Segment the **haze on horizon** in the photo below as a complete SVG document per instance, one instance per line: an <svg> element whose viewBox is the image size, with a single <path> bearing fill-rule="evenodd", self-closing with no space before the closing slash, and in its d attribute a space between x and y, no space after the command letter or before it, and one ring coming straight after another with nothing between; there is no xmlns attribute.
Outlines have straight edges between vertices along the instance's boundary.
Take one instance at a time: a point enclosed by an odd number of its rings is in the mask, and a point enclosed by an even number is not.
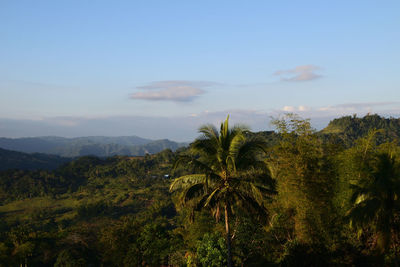
<svg viewBox="0 0 400 267"><path fill-rule="evenodd" d="M400 78L398 74L400 58L399 12L400 1L299 1L285 2L253 1L249 2L217 1L1 1L0 7L0 136L13 137L55 135L69 137L95 135L117 136L132 135L155 139L167 138L179 141L188 141L197 136L197 127L204 123L220 123L229 113L233 121L247 124L255 130L268 130L270 117L291 111L314 121L314 127L323 128L331 118L345 115L375 113L385 116L400 116Z"/></svg>

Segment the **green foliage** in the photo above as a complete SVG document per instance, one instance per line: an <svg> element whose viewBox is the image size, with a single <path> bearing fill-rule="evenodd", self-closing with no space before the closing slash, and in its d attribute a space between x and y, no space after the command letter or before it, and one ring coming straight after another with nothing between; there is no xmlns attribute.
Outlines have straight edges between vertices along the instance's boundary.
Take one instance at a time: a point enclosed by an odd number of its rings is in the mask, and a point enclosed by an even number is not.
<svg viewBox="0 0 400 267"><path fill-rule="evenodd" d="M360 173L360 177L357 183L352 185L353 191L351 198L352 207L349 211L350 226L360 230L361 231L368 227L372 227L377 236L376 247L378 251L382 254L386 252L391 244L392 231L394 230L397 223L396 219L399 214L400 200L400 165L396 158L388 152L378 152L371 156L371 161L366 164ZM365 169L371 170L366 173Z"/></svg>
<svg viewBox="0 0 400 267"><path fill-rule="evenodd" d="M217 266L215 267L224 266L227 264L226 257L227 250L224 238L220 238L218 234L208 234L208 233L203 236L202 240L198 242L197 251L197 259L201 266Z"/></svg>
<svg viewBox="0 0 400 267"><path fill-rule="evenodd" d="M54 265L54 267L82 267L87 266L87 263L85 259L81 258L80 259L78 255L74 255L74 253L68 250L62 250L59 254L56 261Z"/></svg>
<svg viewBox="0 0 400 267"><path fill-rule="evenodd" d="M150 222L146 224L143 228L139 238L140 247L142 248L143 261L152 266L159 266L164 264L168 262L168 258L170 246L169 239L170 241L170 236L168 230L169 226L167 221L163 218L152 223Z"/></svg>
<svg viewBox="0 0 400 267"><path fill-rule="evenodd" d="M331 224L334 218L333 205L331 202L335 185L335 175L328 149L317 136L311 127L308 120L303 120L297 116L289 113L286 117L274 121L274 124L282 135L282 139L278 145L274 147L270 154L270 166L273 176L277 180L278 204L292 217L296 238L302 242L309 243L323 243L328 241L331 235L328 231L333 228Z"/></svg>
<svg viewBox="0 0 400 267"><path fill-rule="evenodd" d="M0 171L0 266L115 266L224 266L228 264L228 248L231 243L233 265L238 266L394 266L399 262L400 238L399 189L400 149L395 139L397 119L383 119L375 115L362 118L350 117L333 123L340 131L330 128L331 133L317 133L308 121L291 114L276 121L279 132L266 132L252 133L240 126L230 128L227 119L218 130L209 124L201 128L202 136L195 140L189 148L181 148L177 152L167 149L157 154L140 157L115 156L104 159L91 156L76 159L54 170L14 170ZM340 121L347 121L345 126L340 126ZM107 142L99 137L96 142ZM30 159L21 154L21 160ZM120 140L126 144L133 140ZM380 130L369 130L374 127Z"/></svg>
<svg viewBox="0 0 400 267"><path fill-rule="evenodd" d="M346 116L336 119L332 120L326 128L321 131L321 134L332 135L336 135L342 144L343 143L346 147L351 147L357 139L367 135L371 130L376 129L381 129L382 133L377 140L379 144L385 142L398 141L400 137L400 119L392 118L387 118L381 117L376 114L369 114L361 118L356 117L356 115L352 116Z"/></svg>
<svg viewBox="0 0 400 267"><path fill-rule="evenodd" d="M207 125L200 127L199 131L202 135L191 144L189 154L182 155L174 165L187 164L201 174L190 174L175 179L170 187L170 191L180 191L180 204L191 208L192 212L206 208L210 209L218 222L222 212L224 212L228 256L227 261L229 267L232 263L230 241L229 214L234 214L241 206L245 211L261 214L265 216L267 212L265 200L274 193L273 182L270 178L268 170L263 158L266 150L266 143L261 139L256 138L248 139L245 134L249 130L242 126L235 126L229 129L228 118L221 124L219 132L213 125Z"/></svg>
<svg viewBox="0 0 400 267"><path fill-rule="evenodd" d="M295 266L303 267L312 266L328 266L330 261L329 257L330 257L329 253L326 248L320 245L313 245L302 243L296 240L286 243L284 253L280 261L281 266L288 266L286 267Z"/></svg>
<svg viewBox="0 0 400 267"><path fill-rule="evenodd" d="M101 216L107 213L107 209L109 209L109 205L102 200L99 201L90 203L82 203L77 209L77 213L80 218L86 219Z"/></svg>
<svg viewBox="0 0 400 267"><path fill-rule="evenodd" d="M52 170L67 162L69 162L71 159L61 157L53 155L42 154L38 153L30 154L18 152L2 149L0 147L0 170L16 169L23 170L40 170L38 169Z"/></svg>
<svg viewBox="0 0 400 267"><path fill-rule="evenodd" d="M10 256L9 250L10 250L5 243L1 242L0 243L0 266L7 266L7 262L9 262L9 254Z"/></svg>
<svg viewBox="0 0 400 267"><path fill-rule="evenodd" d="M200 209L204 207L209 207L217 219L220 217L220 211L229 205L229 213L236 204L245 205L251 210L261 210L266 211L264 201L266 197L273 193L272 182L269 177L268 170L262 158L262 155L265 143L261 140L257 139L246 139L244 133L248 130L245 128L241 128L237 126L231 129L228 127L228 118L221 126L220 133L211 125L204 126L199 130L203 135L192 144L190 154L181 156L178 160L176 164L187 164L203 174L192 174L180 177L174 180L170 187L171 191L181 190L181 203L190 205L189 200L195 200L193 206L194 210Z"/></svg>
<svg viewBox="0 0 400 267"><path fill-rule="evenodd" d="M236 266L264 266L268 265L268 254L271 253L271 241L269 240L269 236L265 230L263 225L258 219L241 216L236 218L234 230L234 236L232 241L234 250L234 261Z"/></svg>

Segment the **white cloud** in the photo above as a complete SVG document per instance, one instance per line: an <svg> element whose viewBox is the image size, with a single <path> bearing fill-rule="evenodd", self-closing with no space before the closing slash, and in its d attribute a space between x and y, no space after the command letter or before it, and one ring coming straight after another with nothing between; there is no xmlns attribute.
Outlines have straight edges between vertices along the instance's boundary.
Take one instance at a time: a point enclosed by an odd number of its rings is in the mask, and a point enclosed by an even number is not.
<svg viewBox="0 0 400 267"><path fill-rule="evenodd" d="M298 110L301 111L306 111L310 110L310 108L306 106L302 106L302 105L298 107Z"/></svg>
<svg viewBox="0 0 400 267"><path fill-rule="evenodd" d="M309 111L310 109L309 107L302 105L301 105L297 107L293 106L284 106L282 109L282 111L287 112L302 112Z"/></svg>
<svg viewBox="0 0 400 267"><path fill-rule="evenodd" d="M135 99L154 100L158 100L181 101L191 101L196 97L200 95L205 93L205 91L201 89L185 86L178 86L180 87L168 88L164 89L155 91L141 92L137 92L131 95L131 98Z"/></svg>
<svg viewBox="0 0 400 267"><path fill-rule="evenodd" d="M218 84L216 83L204 81L188 81L172 80L170 81L163 81L153 82L147 85L136 87L139 91L132 94L131 97L133 99L140 99L152 101L169 101L186 102L190 101L206 92L203 88L213 86Z"/></svg>
<svg viewBox="0 0 400 267"><path fill-rule="evenodd" d="M274 73L274 75L280 76L282 81L291 81L295 82L300 81L308 81L317 79L323 76L314 72L321 70L321 68L317 66L313 65L302 65L296 67L292 69L284 70L279 70Z"/></svg>
<svg viewBox="0 0 400 267"><path fill-rule="evenodd" d="M284 106L282 109L283 111L288 112L293 112L297 109L295 107L291 106Z"/></svg>

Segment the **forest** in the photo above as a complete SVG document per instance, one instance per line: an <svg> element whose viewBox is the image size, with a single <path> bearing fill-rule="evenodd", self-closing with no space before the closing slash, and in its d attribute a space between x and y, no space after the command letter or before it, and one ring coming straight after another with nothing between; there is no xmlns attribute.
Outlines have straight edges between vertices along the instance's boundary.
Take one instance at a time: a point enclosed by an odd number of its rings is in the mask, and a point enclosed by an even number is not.
<svg viewBox="0 0 400 267"><path fill-rule="evenodd" d="M46 168L42 163L37 169L5 169L0 172L0 266L273 266L399 266L400 232L400 146L400 119L383 117L369 114L363 117L347 116L335 119L323 130L317 132L308 120L293 114L286 114L272 120L276 131L252 132L244 125L229 125L229 116L220 126L204 125L199 129L199 137L187 146L174 151L167 149L155 154L142 156L126 156L118 155L106 158L87 156L61 162L62 166Z"/></svg>

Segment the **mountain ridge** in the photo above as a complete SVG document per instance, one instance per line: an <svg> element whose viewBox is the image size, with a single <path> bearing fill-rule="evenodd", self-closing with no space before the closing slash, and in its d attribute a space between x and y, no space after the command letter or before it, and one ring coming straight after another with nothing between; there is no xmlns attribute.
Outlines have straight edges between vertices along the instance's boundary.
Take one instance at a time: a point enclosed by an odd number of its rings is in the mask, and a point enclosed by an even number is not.
<svg viewBox="0 0 400 267"><path fill-rule="evenodd" d="M357 138L364 136L371 130L375 129L380 131L377 137L377 142L381 143L389 141L400 140L400 118L396 118L392 117L387 118L380 116L376 114L368 114L363 117L357 117L356 115L350 116L344 116L331 120L327 126L318 133L325 135L333 135L338 137L348 146L352 144Z"/></svg>
<svg viewBox="0 0 400 267"><path fill-rule="evenodd" d="M148 153L152 154L167 149L175 150L188 144L175 142L167 139L155 140L147 139L136 136L120 136L116 137L98 136L92 136L69 138L54 136L44 136L40 137L12 138L0 137L0 148L19 152L30 153L41 153L61 156L64 157L77 157L91 155L102 157L107 157L117 155L142 156Z"/></svg>

